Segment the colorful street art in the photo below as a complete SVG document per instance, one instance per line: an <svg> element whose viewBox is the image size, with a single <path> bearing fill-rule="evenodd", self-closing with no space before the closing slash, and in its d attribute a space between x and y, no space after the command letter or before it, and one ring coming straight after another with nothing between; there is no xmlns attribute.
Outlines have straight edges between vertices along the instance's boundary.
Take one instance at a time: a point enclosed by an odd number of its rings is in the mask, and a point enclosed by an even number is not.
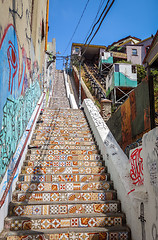
<svg viewBox="0 0 158 240"><path fill-rule="evenodd" d="M141 156L142 147L138 147L130 151L130 176L133 182L133 184L137 186L138 185L142 185L144 182L143 164L143 158Z"/></svg>
<svg viewBox="0 0 158 240"><path fill-rule="evenodd" d="M16 149L18 143L22 135L31 116L39 98L41 94L41 90L37 76L38 63L35 61L34 76L33 81L30 83L27 78L26 69L28 66L28 71L31 76L31 60L28 60L24 47L19 48L17 35L14 27L11 23L5 30L0 43L0 83L0 182L4 175L8 165ZM20 53L22 57L20 61Z"/></svg>

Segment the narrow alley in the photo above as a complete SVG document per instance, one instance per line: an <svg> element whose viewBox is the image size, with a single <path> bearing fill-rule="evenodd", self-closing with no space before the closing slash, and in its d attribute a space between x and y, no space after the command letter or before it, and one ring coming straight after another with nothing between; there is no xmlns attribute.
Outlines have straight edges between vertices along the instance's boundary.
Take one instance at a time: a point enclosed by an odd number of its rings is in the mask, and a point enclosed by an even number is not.
<svg viewBox="0 0 158 240"><path fill-rule="evenodd" d="M7 235L6 240L39 239L88 239L130 239L130 231L126 224L125 216L121 211L121 205L119 200L117 200L117 194L113 187L113 183L100 155L92 134L82 110L76 110L70 109L68 101L66 97L63 75L62 71L56 70L56 78L54 83L52 96L49 103L49 107L41 110L25 160L13 195L13 199L9 205L9 212L8 216L5 220L5 230ZM62 101L58 100L62 97Z"/></svg>

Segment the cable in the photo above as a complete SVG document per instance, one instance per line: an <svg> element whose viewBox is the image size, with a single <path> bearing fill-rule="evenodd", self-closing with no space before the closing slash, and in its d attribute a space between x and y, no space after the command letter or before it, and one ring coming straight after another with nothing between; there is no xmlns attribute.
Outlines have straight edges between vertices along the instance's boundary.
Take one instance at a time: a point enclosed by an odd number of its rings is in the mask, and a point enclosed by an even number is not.
<svg viewBox="0 0 158 240"><path fill-rule="evenodd" d="M87 0L87 2L82 13L77 25L74 31L74 33L73 33L71 38L63 54L65 53L69 46L75 34L80 23L86 9L90 0Z"/></svg>
<svg viewBox="0 0 158 240"><path fill-rule="evenodd" d="M109 7L105 13L97 29L89 42L86 47L86 48L82 54L81 57L82 59L82 57L86 51L88 47L92 41L99 30L107 14L111 8L115 1L116 0L113 0ZM110 0L108 0L108 1L106 5L107 7L107 4L108 4ZM86 44L87 43L83 44L86 45ZM90 37L89 35L88 38Z"/></svg>
<svg viewBox="0 0 158 240"><path fill-rule="evenodd" d="M84 45L85 45L92 34L95 27L99 22L106 9L108 5L110 0L108 0L107 3L100 16L96 23L94 25L89 35L86 40Z"/></svg>
<svg viewBox="0 0 158 240"><path fill-rule="evenodd" d="M88 44L92 43L90 42L92 41L99 30L103 22L103 21L105 18L107 14L111 8L115 1L116 0L113 0L108 9L104 15L96 31L91 39Z"/></svg>
<svg viewBox="0 0 158 240"><path fill-rule="evenodd" d="M90 32L90 31L93 26L95 22L102 7L105 1L106 0L101 0L99 5L97 13L94 19L88 32L83 42L85 42L87 37Z"/></svg>

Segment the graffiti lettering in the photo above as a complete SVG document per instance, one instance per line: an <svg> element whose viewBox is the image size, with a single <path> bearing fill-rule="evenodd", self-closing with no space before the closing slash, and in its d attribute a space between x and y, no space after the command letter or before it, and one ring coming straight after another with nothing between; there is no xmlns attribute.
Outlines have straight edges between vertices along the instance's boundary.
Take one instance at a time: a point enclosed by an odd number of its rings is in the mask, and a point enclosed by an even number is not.
<svg viewBox="0 0 158 240"><path fill-rule="evenodd" d="M16 50L12 42L9 39L9 46L7 52L8 61L9 65L9 71L10 69L9 76L9 87L8 89L11 93L12 95L13 89L13 83L15 76L17 72L18 67L18 63Z"/></svg>
<svg viewBox="0 0 158 240"><path fill-rule="evenodd" d="M134 149L131 154L130 157L130 161L131 167L130 172L130 176L133 181L133 184L138 185L142 185L144 183L143 164L143 160L141 156L142 147L137 147L139 148Z"/></svg>

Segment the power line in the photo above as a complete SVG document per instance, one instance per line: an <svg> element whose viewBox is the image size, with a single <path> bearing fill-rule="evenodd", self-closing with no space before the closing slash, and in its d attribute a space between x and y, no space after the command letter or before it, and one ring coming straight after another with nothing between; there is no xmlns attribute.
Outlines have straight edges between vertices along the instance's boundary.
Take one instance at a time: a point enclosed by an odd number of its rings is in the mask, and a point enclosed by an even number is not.
<svg viewBox="0 0 158 240"><path fill-rule="evenodd" d="M94 19L88 32L83 42L85 42L87 38L88 34L89 36L90 31L93 26L95 22L102 7L105 1L106 0L101 0L99 5L97 13Z"/></svg>
<svg viewBox="0 0 158 240"><path fill-rule="evenodd" d="M87 0L87 2L82 13L77 25L74 31L74 33L73 33L71 38L63 54L65 54L65 53L69 46L75 34L80 23L86 9L90 0Z"/></svg>
<svg viewBox="0 0 158 240"><path fill-rule="evenodd" d="M107 3L100 16L96 23L94 25L90 33L85 42L85 45L92 34L95 27L99 22L101 19L101 18L103 15L105 11L106 10L110 0L108 0Z"/></svg>
<svg viewBox="0 0 158 240"><path fill-rule="evenodd" d="M96 31L91 39L88 44L92 43L90 42L92 41L99 30L107 14L111 8L115 1L116 0L113 0L106 12L103 17Z"/></svg>
<svg viewBox="0 0 158 240"><path fill-rule="evenodd" d="M107 14L111 8L115 1L116 0L113 0L110 5L108 9L107 10L104 15L102 13L101 16L103 15L103 17L97 29L93 35L91 39L87 45L86 48L82 54L81 57L82 59L82 57L86 51L88 47L92 41L99 30ZM107 7L110 0L108 0L107 4L106 5L106 9ZM90 33L88 37L88 40L89 38L92 33ZM94 30L95 25L93 28ZM101 19L100 16L99 19ZM83 44L86 45L86 44L87 43Z"/></svg>

